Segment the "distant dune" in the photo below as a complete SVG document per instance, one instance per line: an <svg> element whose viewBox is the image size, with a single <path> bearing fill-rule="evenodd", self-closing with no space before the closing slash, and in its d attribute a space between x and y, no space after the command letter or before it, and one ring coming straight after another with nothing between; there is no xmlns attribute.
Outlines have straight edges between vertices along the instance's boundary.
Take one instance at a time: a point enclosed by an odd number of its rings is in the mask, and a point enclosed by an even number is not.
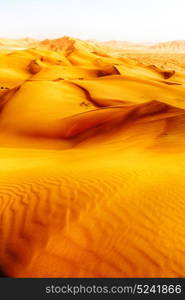
<svg viewBox="0 0 185 300"><path fill-rule="evenodd" d="M160 43L153 44L141 43L133 43L117 41L108 41L100 44L113 48L114 48L118 50L124 50L129 51L127 50L139 51L143 51L152 52L154 49L155 53L157 49L157 51L169 52L173 52L178 53L178 52L185 53L185 41L182 40L172 41Z"/></svg>
<svg viewBox="0 0 185 300"><path fill-rule="evenodd" d="M77 39L75 39L75 44L79 44L79 43L89 49L91 49L94 47L100 48L105 51L110 50L119 51L132 51L137 52L135 51L154 52L158 51L161 52L166 52L185 53L185 41L181 40L158 43L153 44L149 43L136 43L124 41L113 41L115 40L102 42L94 40L84 41ZM74 39L73 39L69 37L64 37L62 38L58 38L58 39L38 41L38 45L44 46L57 51L63 49L63 47L65 47L69 40L74 40Z"/></svg>
<svg viewBox="0 0 185 300"><path fill-rule="evenodd" d="M15 39L0 38L0 43L1 51L3 47L4 48L32 48L36 47L47 48L54 51L59 51L66 47L69 42L70 41L74 40L76 45L79 44L83 47L85 47L90 50L93 48L98 48L105 51L111 50L124 51L132 51L136 52L137 51L152 52L156 53L156 51L162 52L166 52L185 53L185 41L181 40L171 41L159 43L138 43L123 41L112 40L103 42L95 40L86 40L88 41L76 39L66 36L63 37L55 39L38 40L29 38Z"/></svg>
<svg viewBox="0 0 185 300"><path fill-rule="evenodd" d="M144 53L131 53L127 43L127 52L122 53L116 50L123 47L114 42L109 43L109 51L107 45L65 37L60 39L39 41L23 40L14 44L1 40L2 49L0 56L0 273L10 277L185 277L185 271L185 192L185 68L182 54L158 53L158 49L165 46L152 46L153 53L145 51L151 46L144 46ZM14 47L27 49L17 51ZM141 47L136 44L131 46L136 48ZM9 50L5 52L6 44Z"/></svg>
<svg viewBox="0 0 185 300"><path fill-rule="evenodd" d="M14 39L0 38L0 52L9 52L13 50L14 49L18 49L29 48L34 47L38 45L38 41L35 40L30 38L24 38L16 40Z"/></svg>
<svg viewBox="0 0 185 300"><path fill-rule="evenodd" d="M172 41L156 44L151 46L152 49L158 49L166 51L164 50L170 50L176 52L185 52L185 41L179 40L180 41L176 40L178 41Z"/></svg>

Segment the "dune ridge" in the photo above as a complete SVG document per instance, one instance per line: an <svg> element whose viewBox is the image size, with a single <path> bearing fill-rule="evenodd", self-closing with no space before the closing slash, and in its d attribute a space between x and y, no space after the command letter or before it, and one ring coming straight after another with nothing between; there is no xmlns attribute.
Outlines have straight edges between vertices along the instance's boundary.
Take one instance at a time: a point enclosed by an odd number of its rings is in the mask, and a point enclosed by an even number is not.
<svg viewBox="0 0 185 300"><path fill-rule="evenodd" d="M133 60L126 54L122 56L110 54L102 45L66 37L55 41L46 40L38 47L4 53L0 53L0 198L0 274L11 277L185 277L185 242L184 238L185 206L184 180L185 176L185 73L183 67L179 68L179 63L173 63L173 68L166 66L164 57L156 64L136 56Z"/></svg>

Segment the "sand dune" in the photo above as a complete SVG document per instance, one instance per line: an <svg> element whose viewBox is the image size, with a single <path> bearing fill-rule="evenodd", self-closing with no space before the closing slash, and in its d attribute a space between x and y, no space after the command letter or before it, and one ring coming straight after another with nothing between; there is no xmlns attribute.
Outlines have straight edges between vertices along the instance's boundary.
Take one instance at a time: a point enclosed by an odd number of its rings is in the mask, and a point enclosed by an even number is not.
<svg viewBox="0 0 185 300"><path fill-rule="evenodd" d="M144 56L140 57L136 55L133 60L127 55L118 57L106 53L104 47L66 37L62 40L44 41L40 47L0 54L0 171L0 270L3 275L14 277L185 277L185 229L185 184L185 73L182 65L174 63L172 68L165 66L165 56L160 56L160 63L155 63Z"/></svg>
<svg viewBox="0 0 185 300"><path fill-rule="evenodd" d="M130 42L116 41L111 41L104 42L92 41L91 44L94 45L99 45L105 49L109 52L114 52L115 54L117 50L118 53L125 52L137 53L138 52L147 54L159 52L160 53L176 53L174 54L181 53L185 53L185 41L183 40L178 40L151 44L153 43L136 43Z"/></svg>
<svg viewBox="0 0 185 300"><path fill-rule="evenodd" d="M169 53L169 51L173 51L177 53L178 52L183 52L184 54L185 50L185 41L179 40L175 40L177 41L172 41L160 43L156 44L151 46L152 49L156 49L160 50L158 49L165 51L166 49Z"/></svg>

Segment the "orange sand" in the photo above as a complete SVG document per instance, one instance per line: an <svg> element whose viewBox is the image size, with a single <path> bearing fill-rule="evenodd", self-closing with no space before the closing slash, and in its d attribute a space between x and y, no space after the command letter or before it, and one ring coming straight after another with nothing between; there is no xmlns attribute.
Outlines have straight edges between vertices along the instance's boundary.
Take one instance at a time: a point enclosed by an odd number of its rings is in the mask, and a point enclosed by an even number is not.
<svg viewBox="0 0 185 300"><path fill-rule="evenodd" d="M185 272L185 84L185 71L177 69L166 69L160 61L160 66L123 57L115 57L104 54L103 49L65 38L60 51L49 50L42 47L0 54L0 233L0 269L2 274L13 277L185 277Z"/></svg>

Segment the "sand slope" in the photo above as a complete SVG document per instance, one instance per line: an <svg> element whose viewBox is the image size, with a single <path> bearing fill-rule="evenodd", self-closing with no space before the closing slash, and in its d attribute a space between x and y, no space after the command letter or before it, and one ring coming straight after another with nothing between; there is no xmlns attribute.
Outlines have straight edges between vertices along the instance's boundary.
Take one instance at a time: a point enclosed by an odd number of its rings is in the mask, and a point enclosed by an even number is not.
<svg viewBox="0 0 185 300"><path fill-rule="evenodd" d="M153 65L123 57L113 57L104 53L102 49L67 38L60 43L60 49L52 44L52 51L41 48L23 50L0 55L0 180L0 269L2 274L13 277L167 277L185 277L185 271L185 184L185 72Z"/></svg>

